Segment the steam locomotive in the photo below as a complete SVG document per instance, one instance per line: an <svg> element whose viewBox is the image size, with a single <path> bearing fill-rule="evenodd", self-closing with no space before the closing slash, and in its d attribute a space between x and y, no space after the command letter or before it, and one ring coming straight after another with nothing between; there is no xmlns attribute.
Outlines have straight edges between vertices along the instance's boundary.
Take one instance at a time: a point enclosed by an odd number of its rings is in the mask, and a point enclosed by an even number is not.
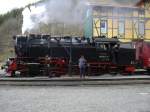
<svg viewBox="0 0 150 112"><path fill-rule="evenodd" d="M106 73L114 74L118 73L123 74L129 74L127 73L133 74L137 68L143 68L149 71L150 65L150 47L146 42L142 41L136 41L128 44L122 43L116 38L108 38L104 37L94 38L89 39L78 37L68 37L70 36L62 37L53 37L49 35L41 35L32 34L28 35L17 35L13 37L15 44L15 51L16 57L10 59L9 65L7 71L11 76L17 76L15 75L24 76L59 76L68 74L69 75L75 75L79 74L78 65L78 60L83 54L87 61L87 66L86 70L88 75L98 75Z"/></svg>

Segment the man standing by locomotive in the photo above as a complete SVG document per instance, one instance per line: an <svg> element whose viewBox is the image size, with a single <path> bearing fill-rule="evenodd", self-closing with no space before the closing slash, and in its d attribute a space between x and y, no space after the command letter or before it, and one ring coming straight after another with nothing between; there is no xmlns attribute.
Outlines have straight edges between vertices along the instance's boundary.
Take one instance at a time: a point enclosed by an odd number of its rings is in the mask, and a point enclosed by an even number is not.
<svg viewBox="0 0 150 112"><path fill-rule="evenodd" d="M86 64L87 62L83 55L79 58L79 64L80 74L80 78L84 78L85 76Z"/></svg>

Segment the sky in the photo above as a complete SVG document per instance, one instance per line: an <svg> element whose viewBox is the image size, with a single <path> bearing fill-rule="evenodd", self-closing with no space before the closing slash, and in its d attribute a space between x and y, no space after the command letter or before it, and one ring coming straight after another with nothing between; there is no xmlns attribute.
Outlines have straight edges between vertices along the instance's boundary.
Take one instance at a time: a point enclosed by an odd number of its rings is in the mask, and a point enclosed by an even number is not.
<svg viewBox="0 0 150 112"><path fill-rule="evenodd" d="M0 14L4 14L8 12L9 11L10 11L15 8L19 8L27 5L31 3L33 3L41 0L0 0Z"/></svg>

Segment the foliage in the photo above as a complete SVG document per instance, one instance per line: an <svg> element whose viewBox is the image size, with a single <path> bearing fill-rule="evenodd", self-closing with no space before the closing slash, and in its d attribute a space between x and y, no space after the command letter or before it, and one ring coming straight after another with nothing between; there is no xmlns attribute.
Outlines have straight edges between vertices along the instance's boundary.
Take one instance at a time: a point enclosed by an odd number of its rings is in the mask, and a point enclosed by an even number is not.
<svg viewBox="0 0 150 112"><path fill-rule="evenodd" d="M22 9L15 9L11 11L6 13L7 14L1 15L0 16L0 25L1 25L10 18L15 18L20 17L20 16L22 13Z"/></svg>
<svg viewBox="0 0 150 112"><path fill-rule="evenodd" d="M12 54L13 44L12 36L17 34L21 34L22 20L23 20L22 17L22 10L24 9L20 8L22 9L15 9L3 15L0 15L0 52L1 56L0 57L0 61L10 56L7 56L11 54Z"/></svg>

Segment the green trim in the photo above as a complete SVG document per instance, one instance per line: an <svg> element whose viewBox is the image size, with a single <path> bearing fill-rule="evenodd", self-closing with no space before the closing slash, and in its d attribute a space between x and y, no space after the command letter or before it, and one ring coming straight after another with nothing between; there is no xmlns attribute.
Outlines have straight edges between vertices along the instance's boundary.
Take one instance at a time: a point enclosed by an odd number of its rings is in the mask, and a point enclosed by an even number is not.
<svg viewBox="0 0 150 112"><path fill-rule="evenodd" d="M92 38L93 34L93 21L92 10L90 7L87 11L85 17L86 15L85 19L84 28L84 34L85 38Z"/></svg>

